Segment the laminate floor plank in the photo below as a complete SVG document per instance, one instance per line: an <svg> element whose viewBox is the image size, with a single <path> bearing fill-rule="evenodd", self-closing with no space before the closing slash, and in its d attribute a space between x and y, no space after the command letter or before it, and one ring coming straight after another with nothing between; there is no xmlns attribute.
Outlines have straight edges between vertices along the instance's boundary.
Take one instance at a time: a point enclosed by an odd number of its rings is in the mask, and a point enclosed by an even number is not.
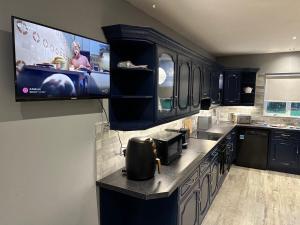
<svg viewBox="0 0 300 225"><path fill-rule="evenodd" d="M271 171L266 171L233 166L228 175L201 225L300 225L300 176L296 175L282 173Z"/></svg>

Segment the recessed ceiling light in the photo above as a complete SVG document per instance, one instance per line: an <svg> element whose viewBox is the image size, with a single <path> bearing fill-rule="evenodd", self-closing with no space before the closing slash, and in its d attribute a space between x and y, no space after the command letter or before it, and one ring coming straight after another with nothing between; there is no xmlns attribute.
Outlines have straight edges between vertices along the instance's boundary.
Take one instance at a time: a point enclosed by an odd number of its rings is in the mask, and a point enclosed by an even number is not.
<svg viewBox="0 0 300 225"><path fill-rule="evenodd" d="M293 36L292 39L295 40L298 38L295 36Z"/></svg>
<svg viewBox="0 0 300 225"><path fill-rule="evenodd" d="M153 4L152 7L154 10L156 8L156 4Z"/></svg>

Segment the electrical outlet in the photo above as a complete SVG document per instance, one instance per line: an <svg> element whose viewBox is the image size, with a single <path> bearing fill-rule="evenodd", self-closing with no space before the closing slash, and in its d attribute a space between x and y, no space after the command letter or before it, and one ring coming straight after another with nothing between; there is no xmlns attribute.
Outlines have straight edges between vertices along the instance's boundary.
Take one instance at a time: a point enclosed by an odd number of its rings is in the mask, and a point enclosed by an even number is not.
<svg viewBox="0 0 300 225"><path fill-rule="evenodd" d="M104 122L103 125L103 130L104 132L108 132L110 130L110 126L109 122Z"/></svg>
<svg viewBox="0 0 300 225"><path fill-rule="evenodd" d="M100 122L96 124L96 135L99 137L103 137L104 134L109 135L110 127L109 123L107 122Z"/></svg>

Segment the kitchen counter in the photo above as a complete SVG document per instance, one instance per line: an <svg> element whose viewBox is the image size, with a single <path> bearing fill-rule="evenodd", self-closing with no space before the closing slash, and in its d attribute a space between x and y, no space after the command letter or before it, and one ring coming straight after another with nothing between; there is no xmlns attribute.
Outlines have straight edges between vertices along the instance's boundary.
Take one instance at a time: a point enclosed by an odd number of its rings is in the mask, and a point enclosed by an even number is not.
<svg viewBox="0 0 300 225"><path fill-rule="evenodd" d="M238 127L268 129L276 129L294 131L300 131L300 130L287 127L276 127L260 124L235 124L228 122L220 122L219 124L215 124L209 129L204 132L206 132L222 134L221 138L217 141L200 139L196 139L194 134L189 140L189 144L188 148L183 150L182 156L177 160L167 166L162 166L161 170L161 174L156 173L154 178L144 181L140 181L128 180L126 176L122 174L121 169L112 174L96 182L100 187L119 192L131 196L147 200L148 199L154 199L168 197L179 187L196 168L209 152L214 149L217 145L233 128Z"/></svg>
<svg viewBox="0 0 300 225"><path fill-rule="evenodd" d="M210 132L222 134L222 137L218 141L204 140L192 138L189 139L189 144L187 149L183 150L182 156L177 160L167 166L162 166L161 170L161 174L156 173L154 178L144 181L138 181L128 180L126 176L122 174L121 169L112 174L98 181L97 184L102 188L119 192L130 196L147 200L149 199L153 199L169 197L187 178L199 165L201 161L210 151L214 149L219 142L236 126L230 123L221 123L213 126L207 131Z"/></svg>

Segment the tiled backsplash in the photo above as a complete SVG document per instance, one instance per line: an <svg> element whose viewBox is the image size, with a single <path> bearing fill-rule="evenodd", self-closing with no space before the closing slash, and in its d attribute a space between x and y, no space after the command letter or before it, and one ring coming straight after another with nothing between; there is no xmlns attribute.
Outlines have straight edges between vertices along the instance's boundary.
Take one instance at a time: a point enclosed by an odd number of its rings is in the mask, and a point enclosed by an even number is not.
<svg viewBox="0 0 300 225"><path fill-rule="evenodd" d="M121 149L120 142L118 136L118 132L116 131L103 129L103 125L103 123L96 124L96 156L97 164L96 162L97 168L97 180L98 180L120 169L125 166L125 161L124 156L121 155ZM142 136L148 136L152 134L157 132L162 131L168 128L179 128L183 127L183 118L172 122L151 128L146 130L138 131L129 131L127 132L119 131L119 134L123 147L126 147L128 141L131 137ZM196 121L197 115L189 117L193 122L193 130L196 126Z"/></svg>

